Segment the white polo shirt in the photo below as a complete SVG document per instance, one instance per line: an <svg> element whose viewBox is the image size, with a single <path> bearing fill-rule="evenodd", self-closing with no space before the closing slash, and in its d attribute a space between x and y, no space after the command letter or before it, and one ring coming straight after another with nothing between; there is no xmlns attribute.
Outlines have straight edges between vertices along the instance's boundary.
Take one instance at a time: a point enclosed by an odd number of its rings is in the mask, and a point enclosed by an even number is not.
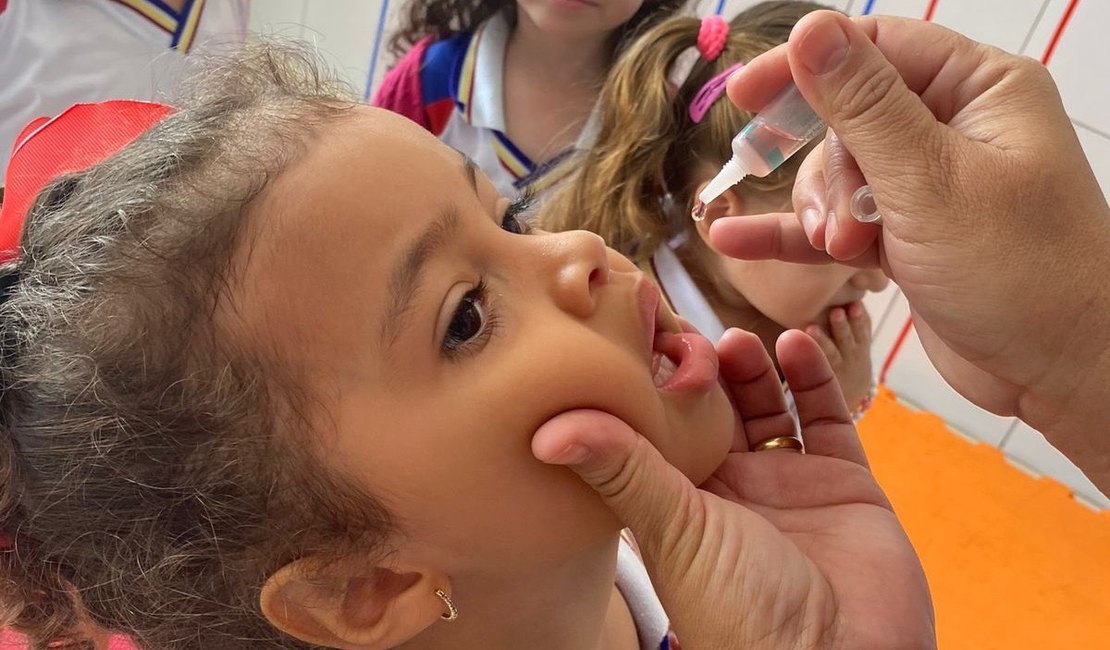
<svg viewBox="0 0 1110 650"><path fill-rule="evenodd" d="M184 57L200 44L243 40L247 35L248 0L187 0L180 12L175 12L160 0L0 0L0 186L14 140L26 124L36 117L55 116L73 104L117 98L152 100L164 99L165 92L173 90L182 73Z"/></svg>
<svg viewBox="0 0 1110 650"><path fill-rule="evenodd" d="M470 38L451 86L455 107L439 137L447 144L470 156L487 175L503 195L513 197L527 190L538 196L569 176L576 166L574 153L589 149L595 141L598 121L596 107L573 146L541 163L534 162L507 137L504 109L504 70L505 50L510 28L503 15L498 14L483 23Z"/></svg>

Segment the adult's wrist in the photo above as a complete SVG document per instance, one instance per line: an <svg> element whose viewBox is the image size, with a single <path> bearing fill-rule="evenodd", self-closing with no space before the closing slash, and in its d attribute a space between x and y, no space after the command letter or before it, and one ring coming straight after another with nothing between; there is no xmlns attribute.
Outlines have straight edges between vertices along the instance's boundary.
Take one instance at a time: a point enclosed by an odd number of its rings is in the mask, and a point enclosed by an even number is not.
<svg viewBox="0 0 1110 650"><path fill-rule="evenodd" d="M1072 460L1103 492L1110 492L1110 285L1110 243L1100 254L1087 258L1086 270L1077 269L1071 289L1075 294L1075 318L1058 332L1048 332L1064 343L1050 367L1021 400L1018 414L1021 419L1044 435L1046 439Z"/></svg>

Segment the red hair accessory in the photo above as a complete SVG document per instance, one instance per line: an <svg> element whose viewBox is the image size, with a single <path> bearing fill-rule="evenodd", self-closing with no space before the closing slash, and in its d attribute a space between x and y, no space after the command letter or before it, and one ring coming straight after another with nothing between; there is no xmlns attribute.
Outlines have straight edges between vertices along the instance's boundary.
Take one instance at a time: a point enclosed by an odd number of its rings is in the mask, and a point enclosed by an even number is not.
<svg viewBox="0 0 1110 650"><path fill-rule="evenodd" d="M702 18L696 42L697 50L704 59L711 62L717 59L723 50L728 38L730 27L728 22L719 15L715 14Z"/></svg>
<svg viewBox="0 0 1110 650"><path fill-rule="evenodd" d="M113 100L95 104L76 104L53 119L37 117L20 134L15 143L7 170L3 202L0 212L0 264L17 258L21 232L26 215L39 192L52 180L64 174L86 169L116 153L173 111L171 107L157 103L127 100Z"/></svg>

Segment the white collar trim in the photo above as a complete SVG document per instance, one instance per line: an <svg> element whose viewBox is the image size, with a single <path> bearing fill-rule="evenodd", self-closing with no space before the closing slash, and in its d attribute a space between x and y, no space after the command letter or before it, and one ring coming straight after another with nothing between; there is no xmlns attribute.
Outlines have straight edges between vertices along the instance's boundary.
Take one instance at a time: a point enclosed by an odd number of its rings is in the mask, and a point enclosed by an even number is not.
<svg viewBox="0 0 1110 650"><path fill-rule="evenodd" d="M479 40L471 46L477 48L472 81L473 87L470 108L470 122L473 126L495 130L503 133L505 129L504 106L504 67L506 46L509 33L509 26L503 14L498 13L486 21L475 36Z"/></svg>
<svg viewBox="0 0 1110 650"><path fill-rule="evenodd" d="M653 257L653 261L658 281L666 294L676 312L695 326L706 338L715 343L724 335L725 328L707 300L672 249L670 244L658 247Z"/></svg>

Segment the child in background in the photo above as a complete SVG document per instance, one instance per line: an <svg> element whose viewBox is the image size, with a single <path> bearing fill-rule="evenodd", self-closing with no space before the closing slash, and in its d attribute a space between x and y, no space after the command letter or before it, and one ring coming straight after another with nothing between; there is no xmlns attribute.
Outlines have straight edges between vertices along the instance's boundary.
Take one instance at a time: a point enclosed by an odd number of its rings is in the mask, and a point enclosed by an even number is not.
<svg viewBox="0 0 1110 650"><path fill-rule="evenodd" d="M568 175L573 167L573 153L589 149L596 129L591 118L599 91L614 59L634 34L680 8L681 0L411 0L400 31L392 38L392 49L396 56L409 49L385 78L371 103L406 115L461 152L471 157L504 196L539 195Z"/></svg>
<svg viewBox="0 0 1110 650"><path fill-rule="evenodd" d="M502 198L473 164L404 118L348 100L297 53L256 44L184 93L191 101L103 162L52 181L28 212L17 259L0 265L0 626L14 625L38 648L90 647L98 629L127 633L139 647L177 650L279 648L669 648L666 619L613 514L570 471L534 460L530 436L551 416L587 403L629 422L696 483L706 478L728 452L739 423L720 384L709 341L682 328L649 279L592 233L532 234L519 218L521 205ZM69 124L63 117L25 139L12 168L36 141ZM2 219L16 218L20 198L10 185Z"/></svg>
<svg viewBox="0 0 1110 650"><path fill-rule="evenodd" d="M709 206L705 220L696 223L690 216L696 196L731 156L730 142L751 118L722 97L727 76L745 62L787 40L793 25L805 14L824 7L810 2L764 2L747 9L728 22L716 15L707 18L673 17L643 34L616 63L600 99L601 126L594 148L576 161L581 171L545 205L539 218L544 228L554 231L590 229L653 274L673 308L713 341L729 326L756 332L773 355L775 339L787 328L803 328L821 344L836 371L849 406L857 409L867 404L872 389L870 320L860 300L867 291L880 291L888 282L879 270L860 270L837 264L810 266L775 261L739 261L716 253L707 245L708 228L716 217L789 210L794 175L803 156L797 155L766 178L748 177Z"/></svg>
<svg viewBox="0 0 1110 650"><path fill-rule="evenodd" d="M244 41L248 32L249 0L83 0L79 2L0 0L0 185L3 181L9 153L19 131L35 117L57 114L76 102L92 102L115 98L154 99L175 86L182 76L186 61L193 51Z"/></svg>

